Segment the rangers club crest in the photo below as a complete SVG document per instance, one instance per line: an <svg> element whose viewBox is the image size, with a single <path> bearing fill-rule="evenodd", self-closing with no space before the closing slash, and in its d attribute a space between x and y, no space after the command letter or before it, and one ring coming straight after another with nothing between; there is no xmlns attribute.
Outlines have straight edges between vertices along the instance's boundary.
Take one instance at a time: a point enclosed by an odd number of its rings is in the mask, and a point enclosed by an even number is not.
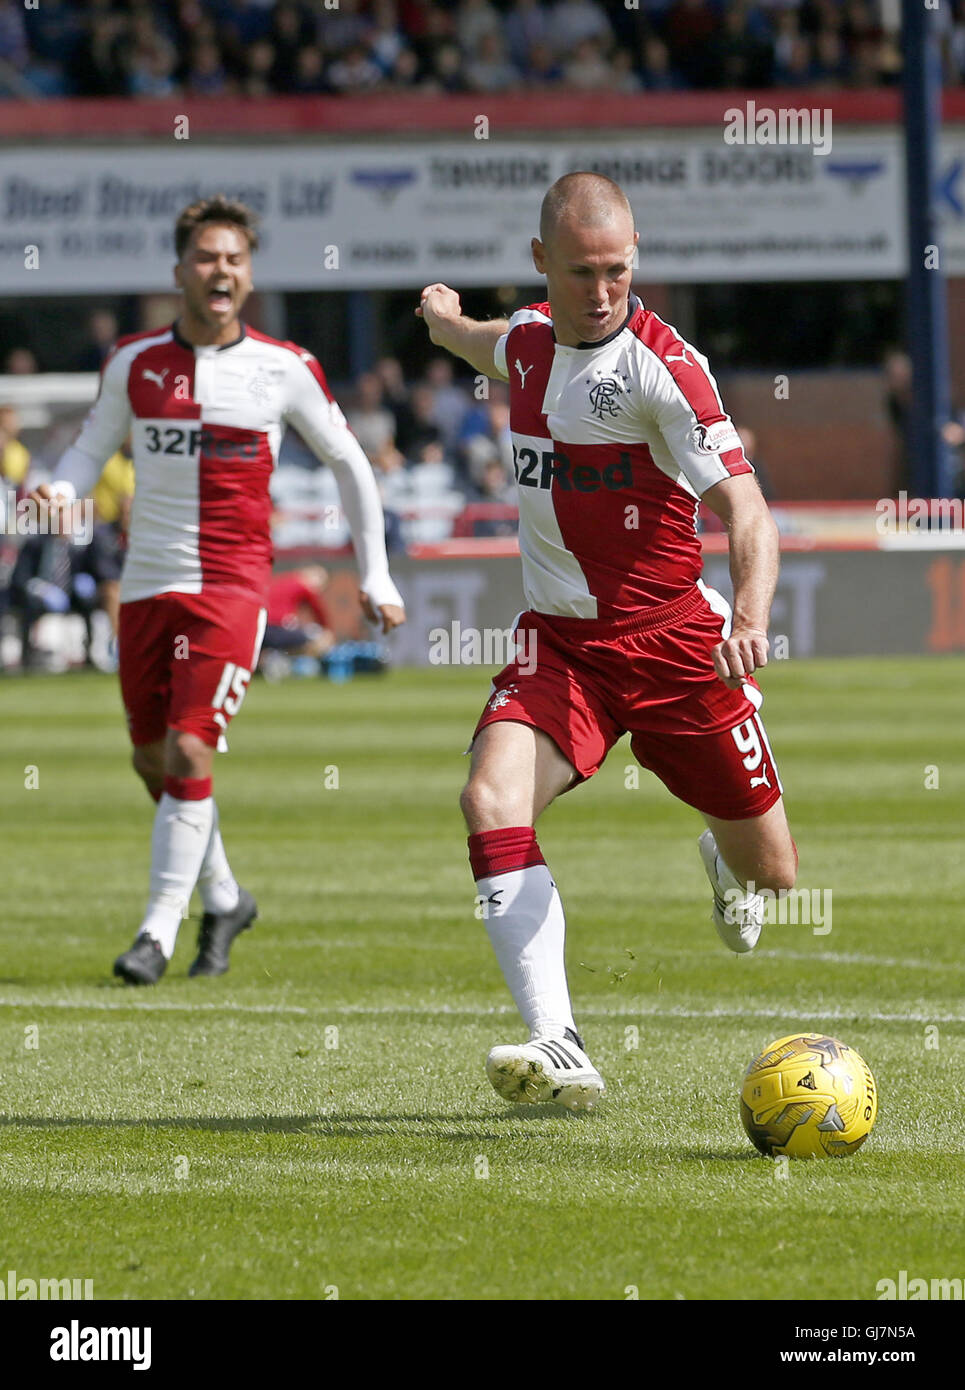
<svg viewBox="0 0 965 1390"><path fill-rule="evenodd" d="M591 385L588 394L592 416L601 420L613 418L618 415L620 406L619 398L626 390L629 379L624 373L619 376L603 376Z"/></svg>
<svg viewBox="0 0 965 1390"><path fill-rule="evenodd" d="M518 693L518 685L512 684L501 690L495 692L488 702L488 708L494 711L510 703L512 695Z"/></svg>

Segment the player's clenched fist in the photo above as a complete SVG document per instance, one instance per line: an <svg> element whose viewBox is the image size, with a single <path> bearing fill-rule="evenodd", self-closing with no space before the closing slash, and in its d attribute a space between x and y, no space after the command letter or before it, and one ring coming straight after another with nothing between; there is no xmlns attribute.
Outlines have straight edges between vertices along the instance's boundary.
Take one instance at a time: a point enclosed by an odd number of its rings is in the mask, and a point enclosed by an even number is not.
<svg viewBox="0 0 965 1390"><path fill-rule="evenodd" d="M368 595L362 591L360 598L363 610L370 621L380 628L383 633L387 634L395 628L405 623L406 617L404 608L400 605L385 603L376 606Z"/></svg>
<svg viewBox="0 0 965 1390"><path fill-rule="evenodd" d="M425 318L431 340L441 346L445 328L459 320L462 315L459 295L449 287L439 282L423 288L419 306L415 311L416 315Z"/></svg>
<svg viewBox="0 0 965 1390"><path fill-rule="evenodd" d="M729 637L713 649L713 662L718 676L732 689L738 688L744 678L753 674L755 670L767 664L769 644L765 630L747 627L734 629Z"/></svg>
<svg viewBox="0 0 965 1390"><path fill-rule="evenodd" d="M39 507L45 507L55 511L69 506L72 499L72 492L56 485L41 483L29 493L29 500Z"/></svg>

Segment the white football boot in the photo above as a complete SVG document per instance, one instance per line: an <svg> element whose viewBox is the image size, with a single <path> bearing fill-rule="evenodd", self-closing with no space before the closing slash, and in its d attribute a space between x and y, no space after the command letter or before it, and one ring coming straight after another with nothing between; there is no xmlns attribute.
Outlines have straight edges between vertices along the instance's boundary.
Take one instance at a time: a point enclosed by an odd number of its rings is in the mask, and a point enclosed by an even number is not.
<svg viewBox="0 0 965 1390"><path fill-rule="evenodd" d="M562 1037L535 1034L528 1043L493 1047L487 1059L487 1074L496 1091L507 1101L522 1103L555 1102L573 1111L590 1111L605 1090L605 1083L585 1052L582 1038L568 1027Z"/></svg>
<svg viewBox="0 0 965 1390"><path fill-rule="evenodd" d="M749 893L724 862L718 851L716 841L711 830L707 828L699 838L698 845L703 863L714 894L712 919L721 939L728 948L736 953L747 953L755 947L761 934L766 908L765 900L761 895Z"/></svg>

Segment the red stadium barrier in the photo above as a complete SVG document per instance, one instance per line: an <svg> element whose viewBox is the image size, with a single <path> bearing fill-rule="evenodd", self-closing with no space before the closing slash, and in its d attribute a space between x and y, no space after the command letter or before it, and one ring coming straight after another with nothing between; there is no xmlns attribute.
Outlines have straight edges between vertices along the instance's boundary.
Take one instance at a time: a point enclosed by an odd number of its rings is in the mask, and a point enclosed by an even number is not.
<svg viewBox="0 0 965 1390"><path fill-rule="evenodd" d="M467 132L483 105L492 130L503 134L537 130L642 129L722 124L726 110L753 101L760 107L818 107L830 109L835 123L896 124L902 120L902 99L897 89L845 90L776 88L771 90L624 94L617 93L436 95L393 93L367 95L362 101L341 97L204 98L184 97L148 101L131 98L82 98L0 103L0 134L7 139L64 139L109 138L113 141L172 138L176 118L188 116L192 136L290 136ZM943 115L945 122L965 122L965 88L951 88L943 93Z"/></svg>

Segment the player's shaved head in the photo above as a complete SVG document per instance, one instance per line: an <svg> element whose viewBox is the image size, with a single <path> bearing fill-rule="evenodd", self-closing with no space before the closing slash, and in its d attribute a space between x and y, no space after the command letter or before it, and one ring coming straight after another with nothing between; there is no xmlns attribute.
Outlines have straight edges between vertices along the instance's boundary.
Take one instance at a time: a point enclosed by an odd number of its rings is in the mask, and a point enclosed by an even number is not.
<svg viewBox="0 0 965 1390"><path fill-rule="evenodd" d="M563 176L550 187L543 199L540 217L540 239L545 246L552 241L562 225L585 227L604 227L617 223L624 217L633 228L633 214L628 199L617 183L605 176L585 171L576 171Z"/></svg>

